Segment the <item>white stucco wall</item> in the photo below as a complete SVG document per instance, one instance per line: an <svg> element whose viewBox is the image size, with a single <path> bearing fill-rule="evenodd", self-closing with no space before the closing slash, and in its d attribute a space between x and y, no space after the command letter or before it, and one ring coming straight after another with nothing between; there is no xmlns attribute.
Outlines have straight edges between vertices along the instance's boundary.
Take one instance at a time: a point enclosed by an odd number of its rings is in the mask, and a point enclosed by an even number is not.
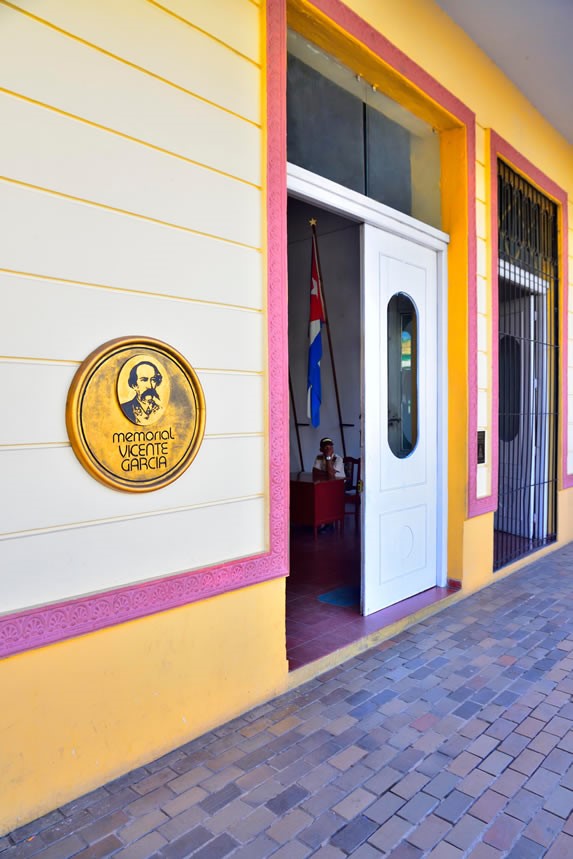
<svg viewBox="0 0 573 859"><path fill-rule="evenodd" d="M216 5L195 0L165 0L161 5L131 0L76 3L65 0L18 0L10 7L0 5L0 158L4 179L0 180L0 361L7 408L0 426L0 483L3 489L0 546L0 611L14 610L258 553L266 547L265 446L265 348L260 47L261 7L249 0L217 0ZM112 338L131 334L160 338L181 351L196 369L207 396L206 440L190 469L170 487L140 496L117 492L98 484L76 461L64 428L67 390L78 365L95 348Z"/></svg>

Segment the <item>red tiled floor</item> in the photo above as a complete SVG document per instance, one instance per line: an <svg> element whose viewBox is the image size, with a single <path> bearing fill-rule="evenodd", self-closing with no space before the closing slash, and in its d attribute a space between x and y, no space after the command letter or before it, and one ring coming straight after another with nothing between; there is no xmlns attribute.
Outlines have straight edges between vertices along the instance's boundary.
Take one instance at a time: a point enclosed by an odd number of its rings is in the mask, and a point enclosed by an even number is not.
<svg viewBox="0 0 573 859"><path fill-rule="evenodd" d="M455 592L448 588L433 588L364 618L358 606L347 608L320 602L318 597L339 587L348 586L360 588L360 535L348 517L343 536L334 531L326 531L314 539L311 529L293 528L291 534L290 575L287 580L286 607L287 654L291 671L337 650L371 633L379 630Z"/></svg>

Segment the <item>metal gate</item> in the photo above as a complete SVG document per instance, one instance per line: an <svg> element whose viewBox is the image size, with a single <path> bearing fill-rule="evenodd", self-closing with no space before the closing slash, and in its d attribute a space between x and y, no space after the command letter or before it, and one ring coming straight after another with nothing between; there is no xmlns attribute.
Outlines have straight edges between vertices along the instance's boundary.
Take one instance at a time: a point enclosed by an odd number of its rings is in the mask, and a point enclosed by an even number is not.
<svg viewBox="0 0 573 859"><path fill-rule="evenodd" d="M500 160L498 164L499 332L499 459L498 508L494 518L494 570L499 568L543 546L556 540L558 408L558 258L556 205Z"/></svg>

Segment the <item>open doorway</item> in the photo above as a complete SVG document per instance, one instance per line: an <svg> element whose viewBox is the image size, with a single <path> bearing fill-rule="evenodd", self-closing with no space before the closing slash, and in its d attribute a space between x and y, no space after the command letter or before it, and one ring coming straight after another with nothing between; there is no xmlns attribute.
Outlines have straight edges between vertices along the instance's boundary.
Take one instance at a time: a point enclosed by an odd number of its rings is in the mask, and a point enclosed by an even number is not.
<svg viewBox="0 0 573 859"><path fill-rule="evenodd" d="M290 445L291 495L291 550L286 609L287 653L291 670L316 660L431 605L451 593L446 583L447 439L445 386L447 355L444 347L446 322L444 265L446 250L444 235L409 218L397 217L388 209L375 211L360 198L321 179L322 192L311 174L290 167L291 182L302 195L289 201L289 371L291 388ZM318 490L310 475L322 436L332 437L337 453L359 458L364 482L358 518L349 504L342 529L334 528L315 534L312 519L296 510L299 473L306 472L313 494ZM321 368L322 390L320 425L312 428L307 417L307 376L312 246L311 220L315 221L338 389L339 417L331 355L325 331ZM327 196L334 190L333 211L311 201L308 191Z"/></svg>
<svg viewBox="0 0 573 859"><path fill-rule="evenodd" d="M351 474L349 457L360 463L361 431L361 290L360 223L291 196L288 203L289 337L289 372L291 392L290 433L290 472L295 481L311 475L322 437L332 438L336 455L347 458L348 480L342 481L347 489L356 482L359 464ZM359 637L354 626L361 614L361 541L360 510L353 490L343 500L344 521L322 525L317 533L304 511L295 510L291 530L290 575L287 581L287 642L291 664L296 666L335 650ZM311 278L312 237L311 220L316 222L316 237L323 284L323 295L328 321L322 332L321 389L320 425L313 427L307 413L307 374L309 350L309 313ZM298 504L295 485L291 498L294 505Z"/></svg>
<svg viewBox="0 0 573 859"><path fill-rule="evenodd" d="M332 437L336 453L359 460L364 490L357 510L349 504L342 534L330 529L315 535L306 511L301 514L296 494L310 486L291 482L291 544L290 577L287 583L287 652L291 669L327 654L407 616L445 595L447 527L447 235L441 231L441 144L433 126L401 106L295 32L288 35L287 107L289 314L289 359L291 390L290 472L310 474L322 437ZM307 417L307 376L312 235L310 220L315 219L332 350L324 330L321 380L323 391L320 424L313 429ZM316 489L310 480L311 499L316 513ZM334 356L338 393L336 398L331 352Z"/></svg>
<svg viewBox="0 0 573 859"><path fill-rule="evenodd" d="M500 160L498 164L498 198L499 232L498 237L499 429L498 507L494 519L494 570L498 569L556 540L557 534L558 394L558 216L556 204Z"/></svg>

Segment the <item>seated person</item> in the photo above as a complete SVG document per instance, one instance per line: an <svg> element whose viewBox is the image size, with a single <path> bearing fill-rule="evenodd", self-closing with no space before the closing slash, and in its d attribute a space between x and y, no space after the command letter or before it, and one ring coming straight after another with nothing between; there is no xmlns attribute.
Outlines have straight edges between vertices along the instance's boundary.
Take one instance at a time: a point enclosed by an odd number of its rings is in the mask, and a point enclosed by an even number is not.
<svg viewBox="0 0 573 859"><path fill-rule="evenodd" d="M312 473L315 480L345 479L345 474L343 458L334 453L334 445L331 438L327 437L321 439L320 444L320 452L315 459Z"/></svg>

